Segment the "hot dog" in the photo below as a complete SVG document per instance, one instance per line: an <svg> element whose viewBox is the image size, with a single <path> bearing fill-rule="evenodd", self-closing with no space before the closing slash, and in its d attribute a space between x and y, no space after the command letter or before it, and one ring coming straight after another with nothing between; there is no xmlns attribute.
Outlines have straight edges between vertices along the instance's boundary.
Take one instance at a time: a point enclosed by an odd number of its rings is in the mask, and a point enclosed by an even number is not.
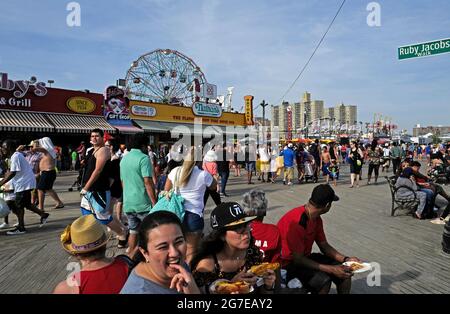
<svg viewBox="0 0 450 314"><path fill-rule="evenodd" d="M266 272L268 269L275 270L279 268L281 264L277 263L269 263L265 262L257 265L252 266L249 270L249 271L257 276L263 276Z"/></svg>

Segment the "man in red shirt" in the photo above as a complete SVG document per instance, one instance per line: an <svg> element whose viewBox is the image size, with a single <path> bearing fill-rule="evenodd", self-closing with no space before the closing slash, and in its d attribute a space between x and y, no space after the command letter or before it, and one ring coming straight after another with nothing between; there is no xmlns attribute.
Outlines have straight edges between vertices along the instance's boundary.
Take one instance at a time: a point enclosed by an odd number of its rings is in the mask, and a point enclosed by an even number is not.
<svg viewBox="0 0 450 314"><path fill-rule="evenodd" d="M327 213L330 209L333 201L339 200L334 191L328 184L322 184L315 187L307 204L293 209L285 214L278 223L278 227L281 234L282 242L282 254L281 258L283 267L287 270L287 282L296 277L300 280L305 288L313 293L323 294L327 294L331 287L331 282L334 282L337 287L337 292L340 294L350 293L352 272L349 267L341 265L343 262L350 261L362 262L357 257L348 257L340 253L327 242L323 227L323 223L320 216ZM317 253L311 254L312 246L315 241L323 254Z"/></svg>
<svg viewBox="0 0 450 314"><path fill-rule="evenodd" d="M263 223L264 218L266 215L268 204L264 191L255 189L244 194L242 204L247 215L255 216L259 217L251 223L251 233L256 245L262 253L264 262L280 262L281 252L281 238L280 233L276 225Z"/></svg>

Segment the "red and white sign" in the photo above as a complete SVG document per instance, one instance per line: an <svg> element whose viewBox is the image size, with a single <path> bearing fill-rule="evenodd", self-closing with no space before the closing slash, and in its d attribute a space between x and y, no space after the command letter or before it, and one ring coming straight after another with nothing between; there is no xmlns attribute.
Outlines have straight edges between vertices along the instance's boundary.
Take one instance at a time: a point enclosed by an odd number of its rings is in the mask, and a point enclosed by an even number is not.
<svg viewBox="0 0 450 314"><path fill-rule="evenodd" d="M19 90L11 90L11 83L7 83L9 89L0 88L0 110L32 111L35 112L60 113L70 114L83 113L89 115L102 115L102 107L104 99L102 94L53 88L45 88L45 95L42 94L43 90L33 85L28 86L24 95L22 95L24 91L21 87L26 86L19 82L18 86ZM84 103L89 103L89 110L85 111L75 110L73 106L68 105L68 100L81 100L82 98ZM20 93L20 97L16 97Z"/></svg>
<svg viewBox="0 0 450 314"><path fill-rule="evenodd" d="M13 96L16 98L21 98L25 96L30 89L34 92L34 95L42 97L47 94L47 89L44 82L35 82L38 80L33 76L30 80L22 80L14 81L8 78L8 73L0 73L0 91L4 91L13 92Z"/></svg>
<svg viewBox="0 0 450 314"><path fill-rule="evenodd" d="M288 107L287 110L287 127L288 131L287 133L287 137L286 139L290 141L291 139L292 141L292 112L291 107Z"/></svg>

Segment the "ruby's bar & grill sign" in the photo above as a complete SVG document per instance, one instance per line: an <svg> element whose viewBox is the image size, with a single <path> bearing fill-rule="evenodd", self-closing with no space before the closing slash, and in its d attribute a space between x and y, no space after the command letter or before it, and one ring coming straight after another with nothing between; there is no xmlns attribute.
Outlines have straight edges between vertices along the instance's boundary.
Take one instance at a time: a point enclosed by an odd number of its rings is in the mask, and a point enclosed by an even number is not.
<svg viewBox="0 0 450 314"><path fill-rule="evenodd" d="M23 98L29 91L33 92L34 96L43 97L47 95L47 89L44 82L37 82L36 78L32 76L30 80L22 80L14 81L8 78L8 73L0 73L0 91L4 91L12 93L11 97L0 97L0 106L22 107L27 108L31 108L32 104L31 98Z"/></svg>
<svg viewBox="0 0 450 314"><path fill-rule="evenodd" d="M50 113L93 115L102 116L103 95L95 93L46 87L45 82L39 82L34 76L27 80L13 80L9 78L7 73L0 73L0 110L21 111Z"/></svg>

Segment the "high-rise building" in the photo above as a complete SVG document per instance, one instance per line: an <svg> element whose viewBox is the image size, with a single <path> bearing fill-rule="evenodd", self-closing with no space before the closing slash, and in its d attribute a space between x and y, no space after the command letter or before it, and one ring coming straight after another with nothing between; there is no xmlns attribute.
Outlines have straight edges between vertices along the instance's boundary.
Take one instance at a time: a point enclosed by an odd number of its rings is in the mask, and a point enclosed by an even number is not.
<svg viewBox="0 0 450 314"><path fill-rule="evenodd" d="M324 108L323 114L322 117L324 119L334 119L334 108L332 107L328 107L330 108Z"/></svg>
<svg viewBox="0 0 450 314"><path fill-rule="evenodd" d="M294 136L299 135L299 133L303 133L307 125L309 129L315 122L315 125L320 125L324 123L330 125L330 121L336 125L342 125L346 124L349 126L357 124L357 106L347 106L342 103L333 107L325 108L323 100L311 100L311 94L307 92L304 92L299 103L291 103L284 101L280 106L272 106L272 118L270 124L272 128L277 126L283 139L288 129L287 109L289 105L292 110L292 129ZM328 122L323 122L323 120L328 120ZM318 122L322 119L322 123Z"/></svg>
<svg viewBox="0 0 450 314"><path fill-rule="evenodd" d="M320 100L313 100L315 101L311 101L310 118L312 119L309 121L315 121L320 119L323 117L324 107L324 102Z"/></svg>
<svg viewBox="0 0 450 314"><path fill-rule="evenodd" d="M342 103L334 107L334 120L340 124L345 124L346 122L346 106Z"/></svg>
<svg viewBox="0 0 450 314"><path fill-rule="evenodd" d="M351 105L347 106L345 106L345 121L351 125L353 125L357 123L357 106Z"/></svg>
<svg viewBox="0 0 450 314"><path fill-rule="evenodd" d="M279 110L280 110L279 106L273 106L272 104L271 109L271 123L270 123L272 130L275 127L279 127Z"/></svg>
<svg viewBox="0 0 450 314"><path fill-rule="evenodd" d="M311 94L307 92L305 92L302 97L299 108L300 112L299 113L300 120L299 118L299 127L297 128L304 129L305 127L307 122L312 120L311 119Z"/></svg>
<svg viewBox="0 0 450 314"><path fill-rule="evenodd" d="M294 104L292 107L293 112L292 116L293 120L292 125L293 123L293 129L297 131L300 127L301 128L301 107L301 103L294 103Z"/></svg>
<svg viewBox="0 0 450 314"><path fill-rule="evenodd" d="M450 133L450 126L432 126L422 127L418 124L417 126L413 128L413 135L414 137L421 136L431 133L438 136Z"/></svg>

